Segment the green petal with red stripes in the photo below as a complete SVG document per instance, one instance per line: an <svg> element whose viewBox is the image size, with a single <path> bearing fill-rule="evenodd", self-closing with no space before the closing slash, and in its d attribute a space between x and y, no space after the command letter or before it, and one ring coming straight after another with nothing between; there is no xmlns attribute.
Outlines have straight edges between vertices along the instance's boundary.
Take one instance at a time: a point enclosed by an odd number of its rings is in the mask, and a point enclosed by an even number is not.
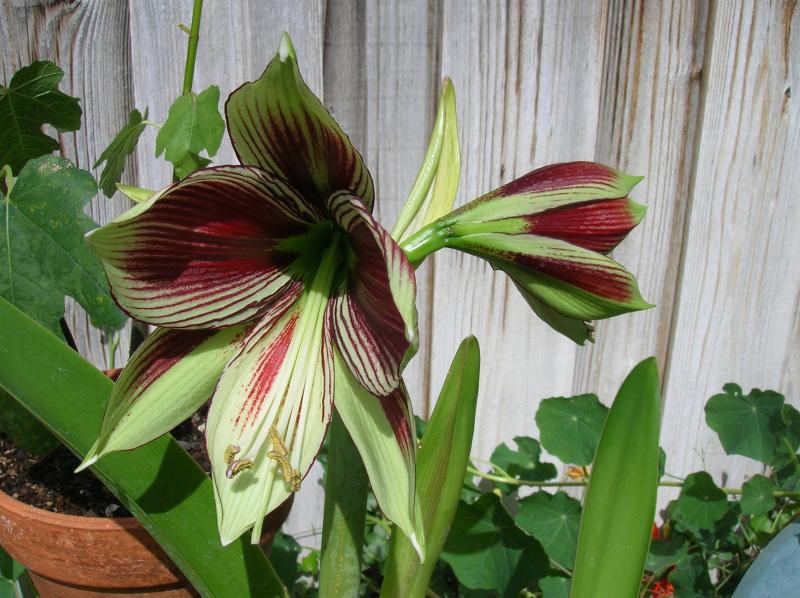
<svg viewBox="0 0 800 598"><path fill-rule="evenodd" d="M225 105L229 134L236 152L243 164L255 165L286 180L305 197L322 207L332 192L346 190L362 198L367 207L371 210L374 195L371 177L360 155L324 106L306 85L300 74L294 49L288 35L284 33L277 54L257 81L245 84L232 93Z"/></svg>

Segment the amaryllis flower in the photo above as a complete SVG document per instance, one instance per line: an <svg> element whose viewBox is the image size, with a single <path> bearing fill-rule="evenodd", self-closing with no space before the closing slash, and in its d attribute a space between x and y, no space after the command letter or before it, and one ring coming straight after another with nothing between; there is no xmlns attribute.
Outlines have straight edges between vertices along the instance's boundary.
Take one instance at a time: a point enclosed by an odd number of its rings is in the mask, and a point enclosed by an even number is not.
<svg viewBox="0 0 800 598"><path fill-rule="evenodd" d="M260 79L235 90L226 104L228 131L242 166L225 166L198 171L89 235L91 246L102 258L117 303L134 318L161 327L139 348L114 388L98 440L84 467L110 451L134 448L166 432L195 411L213 394L206 434L215 490L221 539L227 544L251 527L257 542L264 516L299 489L316 456L335 406L359 450L382 511L415 542L422 542L416 531L414 480L415 445L409 400L401 379L402 369L418 347L414 270L398 245L372 216L373 182L359 154L325 108L303 83L289 37L284 35L278 53Z"/></svg>
<svg viewBox="0 0 800 598"><path fill-rule="evenodd" d="M642 178L626 175L606 166L589 162L574 162L550 165L531 172L469 203L425 227L402 244L412 262L419 262L425 255L443 247L450 247L484 258L494 267L507 273L538 316L553 328L580 344L592 339L593 330L588 320L601 319L652 307L641 298L635 277L621 265L607 256L642 219L646 208L628 199L628 193Z"/></svg>

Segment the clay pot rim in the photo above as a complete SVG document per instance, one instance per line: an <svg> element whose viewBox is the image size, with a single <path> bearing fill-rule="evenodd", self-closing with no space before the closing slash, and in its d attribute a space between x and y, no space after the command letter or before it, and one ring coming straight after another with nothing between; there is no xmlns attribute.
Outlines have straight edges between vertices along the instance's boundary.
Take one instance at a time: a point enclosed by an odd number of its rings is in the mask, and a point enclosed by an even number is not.
<svg viewBox="0 0 800 598"><path fill-rule="evenodd" d="M52 526L63 528L93 531L114 531L139 529L144 528L135 517L127 517L113 518L89 516L71 515L60 513L56 513L30 505L12 497L0 489L0 506L25 518L35 519Z"/></svg>

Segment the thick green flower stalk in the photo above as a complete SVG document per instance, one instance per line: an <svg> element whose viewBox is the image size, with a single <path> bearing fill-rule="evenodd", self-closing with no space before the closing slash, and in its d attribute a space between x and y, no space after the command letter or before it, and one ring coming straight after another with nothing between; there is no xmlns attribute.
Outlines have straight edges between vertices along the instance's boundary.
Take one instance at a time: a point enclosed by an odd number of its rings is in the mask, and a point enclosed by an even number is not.
<svg viewBox="0 0 800 598"><path fill-rule="evenodd" d="M419 263L428 254L444 247L456 249L484 258L495 268L507 273L537 315L549 325L579 344L592 339L593 330L588 321L653 307L642 299L635 278L622 266L607 256L643 218L645 207L630 200L627 195L642 178L626 175L606 166L589 162L574 162L551 165L535 170L471 202L430 224L401 244L412 263Z"/></svg>

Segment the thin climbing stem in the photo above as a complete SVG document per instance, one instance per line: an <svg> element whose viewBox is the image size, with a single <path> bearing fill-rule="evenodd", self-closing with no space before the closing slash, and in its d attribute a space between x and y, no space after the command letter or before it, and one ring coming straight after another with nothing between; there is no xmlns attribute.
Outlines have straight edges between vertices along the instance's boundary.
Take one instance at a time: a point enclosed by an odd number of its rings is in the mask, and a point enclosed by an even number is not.
<svg viewBox="0 0 800 598"><path fill-rule="evenodd" d="M203 0L194 0L191 25L188 36L189 36L182 92L184 94L191 92L193 83L194 74L199 37L199 33L203 3Z"/></svg>

